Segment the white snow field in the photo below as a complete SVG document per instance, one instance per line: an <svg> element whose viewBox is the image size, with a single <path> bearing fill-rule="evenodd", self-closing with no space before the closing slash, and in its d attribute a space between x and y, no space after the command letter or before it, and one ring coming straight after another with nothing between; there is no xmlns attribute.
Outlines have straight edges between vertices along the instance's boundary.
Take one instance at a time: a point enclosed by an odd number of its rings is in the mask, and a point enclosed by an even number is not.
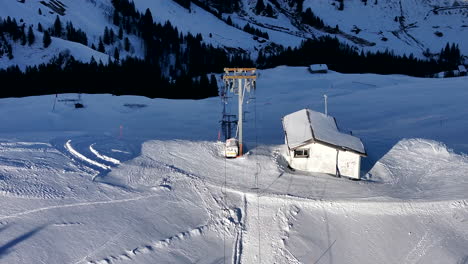
<svg viewBox="0 0 468 264"><path fill-rule="evenodd" d="M468 78L424 79L395 75L353 74L310 74L305 67L278 67L260 71L256 96L246 107L245 136L248 152L241 158L227 160L223 156L223 144L216 142L222 108L221 99L189 100L150 99L136 96L82 95L85 108L77 109L65 99L76 99L76 94L60 94L53 110L55 95L0 99L0 263L339 263L466 263L468 259L468 156L468 118ZM281 117L303 108L323 111L323 93L328 95L329 113L335 117L342 131L351 131L363 141L369 156L362 160L363 180L354 181L329 175L304 173L288 169L281 154L284 150Z"/></svg>

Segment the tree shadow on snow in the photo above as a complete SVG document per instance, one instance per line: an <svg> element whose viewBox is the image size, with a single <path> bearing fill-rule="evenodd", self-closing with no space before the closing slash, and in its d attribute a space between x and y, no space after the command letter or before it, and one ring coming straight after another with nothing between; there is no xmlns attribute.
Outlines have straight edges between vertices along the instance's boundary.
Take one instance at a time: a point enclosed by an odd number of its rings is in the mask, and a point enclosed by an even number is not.
<svg viewBox="0 0 468 264"><path fill-rule="evenodd" d="M11 252L12 249L18 244L30 238L46 227L46 225L42 225L42 226L37 227L9 241L0 247L0 258L1 258ZM5 228L0 229L0 231L2 231L8 227L3 227Z"/></svg>

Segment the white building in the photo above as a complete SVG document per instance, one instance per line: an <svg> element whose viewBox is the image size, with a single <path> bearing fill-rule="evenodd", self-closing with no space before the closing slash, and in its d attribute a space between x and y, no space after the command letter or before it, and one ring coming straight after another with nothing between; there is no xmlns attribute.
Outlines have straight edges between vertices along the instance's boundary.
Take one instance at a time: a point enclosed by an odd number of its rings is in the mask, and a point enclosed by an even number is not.
<svg viewBox="0 0 468 264"><path fill-rule="evenodd" d="M309 71L312 73L327 73L328 71L328 66L325 64L314 64L309 66Z"/></svg>
<svg viewBox="0 0 468 264"><path fill-rule="evenodd" d="M361 156L365 157L366 153L363 144L360 139L351 135L340 132L337 127L336 121L334 117L308 109L304 109L285 116L282 121L285 135L285 142L288 148L288 152L286 158L290 166L295 169L305 171L325 173L347 177L355 179L360 179L360 162Z"/></svg>

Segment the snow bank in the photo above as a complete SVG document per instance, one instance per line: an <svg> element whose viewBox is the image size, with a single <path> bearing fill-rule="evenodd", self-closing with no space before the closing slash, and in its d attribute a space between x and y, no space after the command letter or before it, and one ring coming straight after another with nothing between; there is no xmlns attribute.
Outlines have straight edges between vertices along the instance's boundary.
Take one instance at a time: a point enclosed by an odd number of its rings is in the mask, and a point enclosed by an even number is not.
<svg viewBox="0 0 468 264"><path fill-rule="evenodd" d="M409 199L413 198L430 200L435 199L466 199L467 197L461 193L468 187L468 157L465 155L456 154L442 143L430 140L420 139L404 139L399 142L381 159L376 164L369 173L376 180L381 181L392 188L399 188L398 195L403 195ZM385 191L390 197L395 195Z"/></svg>

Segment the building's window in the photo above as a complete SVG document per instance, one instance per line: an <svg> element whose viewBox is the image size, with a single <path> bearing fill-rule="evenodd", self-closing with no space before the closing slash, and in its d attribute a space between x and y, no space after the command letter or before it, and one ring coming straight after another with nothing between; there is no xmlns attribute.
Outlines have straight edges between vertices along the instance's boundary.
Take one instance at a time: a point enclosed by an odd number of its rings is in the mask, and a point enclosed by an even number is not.
<svg viewBox="0 0 468 264"><path fill-rule="evenodd" d="M309 156L309 149L297 149L295 150L294 151L294 157L297 158L308 158Z"/></svg>

